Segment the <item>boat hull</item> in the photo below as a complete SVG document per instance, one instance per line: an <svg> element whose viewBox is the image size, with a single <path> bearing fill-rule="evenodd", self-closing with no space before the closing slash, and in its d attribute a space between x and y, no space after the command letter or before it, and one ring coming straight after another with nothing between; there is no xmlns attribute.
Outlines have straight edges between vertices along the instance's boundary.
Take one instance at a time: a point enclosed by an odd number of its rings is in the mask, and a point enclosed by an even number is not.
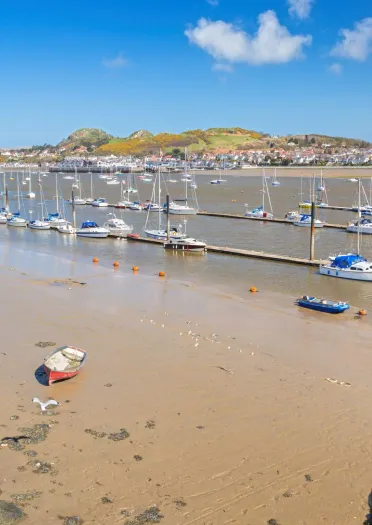
<svg viewBox="0 0 372 525"><path fill-rule="evenodd" d="M79 374L82 368L86 363L87 355L84 351L74 347L63 347L57 349L49 354L44 360L43 367L46 377L48 386L56 382L63 381L74 377ZM53 363L55 356L61 353L64 349L75 351L81 355L81 359L79 363L75 366L64 368Z"/></svg>
<svg viewBox="0 0 372 525"><path fill-rule="evenodd" d="M197 209L193 208L171 208L170 206L169 210L169 214L172 215L197 215L198 211Z"/></svg>
<svg viewBox="0 0 372 525"><path fill-rule="evenodd" d="M13 227L27 227L27 221L12 221L10 220L7 222L8 226Z"/></svg>
<svg viewBox="0 0 372 525"><path fill-rule="evenodd" d="M80 371L80 369L76 370L72 372L66 372L54 371L44 364L44 371L46 375L48 385L75 377Z"/></svg>
<svg viewBox="0 0 372 525"><path fill-rule="evenodd" d="M202 253L206 251L206 246L202 243L198 244L194 244L180 243L176 241L171 241L173 242L165 242L164 245L164 249L169 250L176 251L180 251L188 253Z"/></svg>
<svg viewBox="0 0 372 525"><path fill-rule="evenodd" d="M332 314L337 314L342 313L351 307L346 303L342 303L335 305L316 303L299 299L297 302L298 306L320 312Z"/></svg>
<svg viewBox="0 0 372 525"><path fill-rule="evenodd" d="M133 229L134 228L122 229L117 229L111 228L113 229L109 229L109 237L121 238L125 238L130 234L132 233Z"/></svg>
<svg viewBox="0 0 372 525"><path fill-rule="evenodd" d="M311 222L297 221L290 221L296 226L301 227L305 227L310 228L311 226ZM324 227L324 223L319 223L315 222L314 224L314 228L322 228Z"/></svg>
<svg viewBox="0 0 372 525"><path fill-rule="evenodd" d="M346 269L334 268L327 266L320 266L319 273L322 275L339 278L362 281L372 282L372 271L368 272L364 271L355 271Z"/></svg>
<svg viewBox="0 0 372 525"><path fill-rule="evenodd" d="M87 232L83 232L78 230L77 229L76 234L78 237L89 238L104 238L108 237L109 233L110 232Z"/></svg>

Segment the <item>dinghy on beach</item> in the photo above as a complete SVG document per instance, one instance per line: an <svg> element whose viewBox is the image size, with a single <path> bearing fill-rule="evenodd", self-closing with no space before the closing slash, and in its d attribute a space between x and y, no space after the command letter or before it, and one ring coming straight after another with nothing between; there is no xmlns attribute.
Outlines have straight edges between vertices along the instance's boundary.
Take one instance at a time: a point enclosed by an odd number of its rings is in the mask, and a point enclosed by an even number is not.
<svg viewBox="0 0 372 525"><path fill-rule="evenodd" d="M64 346L58 348L48 355L44 360L44 371L47 377L48 385L60 381L72 378L78 374L85 363L87 358L87 353L80 349L68 346Z"/></svg>

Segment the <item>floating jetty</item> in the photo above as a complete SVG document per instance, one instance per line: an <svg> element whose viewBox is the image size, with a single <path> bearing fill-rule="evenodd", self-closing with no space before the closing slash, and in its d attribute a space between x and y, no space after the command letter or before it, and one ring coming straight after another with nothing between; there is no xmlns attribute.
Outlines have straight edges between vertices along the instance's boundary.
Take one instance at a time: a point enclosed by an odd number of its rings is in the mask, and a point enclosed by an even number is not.
<svg viewBox="0 0 372 525"><path fill-rule="evenodd" d="M271 218L273 219L268 218L264 218L246 217L245 215L237 214L219 213L203 211L199 211L198 215L214 217L234 219L241 219L254 221L261 222L265 222L282 224L293 225L291 222L285 219ZM323 228L341 229L346 231L346 226L339 224L333 224L325 223Z"/></svg>
<svg viewBox="0 0 372 525"><path fill-rule="evenodd" d="M272 261L276 262L306 266L318 266L325 261L317 260L312 260L288 256L267 253L228 247L221 247L209 245L207 247L207 251L213 253L218 253L224 255L232 255L242 257ZM128 237L128 241L145 243L163 245L163 241L149 238L139 237Z"/></svg>

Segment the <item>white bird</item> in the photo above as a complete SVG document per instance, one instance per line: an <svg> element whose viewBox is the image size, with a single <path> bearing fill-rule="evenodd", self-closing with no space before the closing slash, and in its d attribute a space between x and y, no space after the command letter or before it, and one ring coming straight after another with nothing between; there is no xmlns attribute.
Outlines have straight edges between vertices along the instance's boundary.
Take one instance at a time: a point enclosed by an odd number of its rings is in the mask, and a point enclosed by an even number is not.
<svg viewBox="0 0 372 525"><path fill-rule="evenodd" d="M36 397L32 399L32 402L41 404L40 405L40 407L42 411L46 411L47 407L51 405L61 406L60 405L60 403L55 400L51 399L44 403L40 401L42 400Z"/></svg>

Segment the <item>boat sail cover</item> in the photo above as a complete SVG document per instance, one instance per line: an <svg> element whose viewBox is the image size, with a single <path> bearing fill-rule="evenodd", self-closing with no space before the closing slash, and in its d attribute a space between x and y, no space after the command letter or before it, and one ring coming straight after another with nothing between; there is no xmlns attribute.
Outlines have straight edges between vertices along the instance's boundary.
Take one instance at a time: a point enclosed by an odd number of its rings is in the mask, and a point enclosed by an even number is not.
<svg viewBox="0 0 372 525"><path fill-rule="evenodd" d="M365 262L366 260L365 258L358 255L354 255L348 254L350 255L341 255L337 257L336 257L331 266L331 267L338 268L348 268L352 266L354 264L361 262Z"/></svg>

